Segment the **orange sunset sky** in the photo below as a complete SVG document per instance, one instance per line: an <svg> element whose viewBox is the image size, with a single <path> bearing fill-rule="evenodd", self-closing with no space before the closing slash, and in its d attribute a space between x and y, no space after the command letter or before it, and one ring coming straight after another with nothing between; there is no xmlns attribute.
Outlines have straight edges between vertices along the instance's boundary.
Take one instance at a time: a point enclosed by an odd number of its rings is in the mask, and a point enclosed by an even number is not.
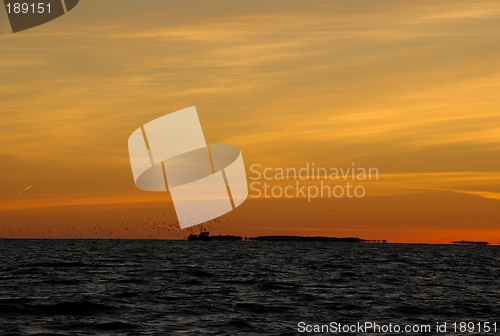
<svg viewBox="0 0 500 336"><path fill-rule="evenodd" d="M4 8L0 12L0 237L168 238L183 239L189 232L175 229L176 214L167 194L141 191L134 186L126 144L130 134L140 126L164 114L195 105L208 143L230 143L241 149L248 177L255 177L249 166L302 168L308 163L327 168L377 167L379 180L364 181L365 198L279 198L251 197L235 210L208 224L211 234L264 235L269 234L347 236L402 242L448 243L454 240L482 240L500 244L500 3L496 1L427 0L409 1L334 0L316 1L269 0L265 1L174 1L84 0L68 14L41 26L12 35ZM273 185L287 185L296 181L269 181ZM333 186L344 181L326 181Z"/></svg>

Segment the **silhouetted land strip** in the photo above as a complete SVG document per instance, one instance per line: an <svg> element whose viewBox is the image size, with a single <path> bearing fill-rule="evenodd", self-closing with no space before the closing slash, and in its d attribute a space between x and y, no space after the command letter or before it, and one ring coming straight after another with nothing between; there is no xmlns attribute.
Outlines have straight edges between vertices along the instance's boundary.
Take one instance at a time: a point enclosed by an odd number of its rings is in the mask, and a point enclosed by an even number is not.
<svg viewBox="0 0 500 336"><path fill-rule="evenodd" d="M216 236L212 236L212 239L218 241L241 241L244 239L240 236L228 235L220 235Z"/></svg>
<svg viewBox="0 0 500 336"><path fill-rule="evenodd" d="M289 242L292 241L325 242L346 242L357 243L366 242L377 243L375 242L382 243L386 243L386 240L367 240L356 237L346 237L342 238L336 237L314 236L260 236L256 237L249 238L250 240L265 241L285 241Z"/></svg>
<svg viewBox="0 0 500 336"><path fill-rule="evenodd" d="M454 241L451 243L458 245L489 245L489 242L483 241L467 241L461 240L463 241Z"/></svg>
<svg viewBox="0 0 500 336"><path fill-rule="evenodd" d="M341 238L337 237L315 236L298 236L284 235L268 236L246 237L231 235L224 235L210 236L209 231L203 231L198 234L190 234L187 239L195 241L207 241L211 240L222 241L270 241L277 242L275 241L292 242L302 241L309 242L338 242L361 243L386 243L386 240L368 240L355 237L345 237Z"/></svg>

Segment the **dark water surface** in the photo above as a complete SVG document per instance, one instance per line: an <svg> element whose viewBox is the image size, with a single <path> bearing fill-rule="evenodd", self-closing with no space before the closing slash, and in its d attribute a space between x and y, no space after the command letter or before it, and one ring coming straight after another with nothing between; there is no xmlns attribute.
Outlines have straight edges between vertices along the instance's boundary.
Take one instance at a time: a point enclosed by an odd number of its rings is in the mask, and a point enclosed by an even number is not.
<svg viewBox="0 0 500 336"><path fill-rule="evenodd" d="M372 321L380 323L407 324L419 323L435 325L436 321L497 321L500 328L500 248L493 246L407 245L297 242L216 242L101 240L0 240L0 335L173 335L177 334L200 335L296 335L298 322L316 323Z"/></svg>

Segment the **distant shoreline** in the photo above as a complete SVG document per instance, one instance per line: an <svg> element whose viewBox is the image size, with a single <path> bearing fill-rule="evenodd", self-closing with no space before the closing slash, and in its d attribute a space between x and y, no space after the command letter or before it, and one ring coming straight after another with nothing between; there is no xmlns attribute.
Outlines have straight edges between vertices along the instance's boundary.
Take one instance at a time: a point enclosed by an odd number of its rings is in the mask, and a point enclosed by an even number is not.
<svg viewBox="0 0 500 336"><path fill-rule="evenodd" d="M416 242L383 242L383 240L366 240L355 237L346 237L342 238L318 236L260 236L256 237L249 237L242 241L257 242L338 242L365 243L400 245L450 245L467 247L468 246L499 246L500 243L476 244L457 244L456 242L442 243ZM58 238L54 237L50 238L43 238L37 237L25 238L5 237L0 239L0 241L12 241L29 240L50 241L48 240L61 241L65 240L72 241L162 241L183 242L187 242L186 238L178 239L146 238L75 238ZM240 241L236 239L216 239L220 236L212 236L216 238L212 241ZM239 236L225 235L220 237L241 237ZM359 239L359 241L351 241L348 239ZM276 239L267 239L267 237L276 237ZM285 239L277 239L280 237L285 237Z"/></svg>
<svg viewBox="0 0 500 336"><path fill-rule="evenodd" d="M362 239L358 237L337 237L315 236L305 236L283 235L271 236L260 236L248 238L248 240L265 241L288 241L286 242L295 241L322 242L339 242L362 243L387 243L386 239L380 240L370 240Z"/></svg>

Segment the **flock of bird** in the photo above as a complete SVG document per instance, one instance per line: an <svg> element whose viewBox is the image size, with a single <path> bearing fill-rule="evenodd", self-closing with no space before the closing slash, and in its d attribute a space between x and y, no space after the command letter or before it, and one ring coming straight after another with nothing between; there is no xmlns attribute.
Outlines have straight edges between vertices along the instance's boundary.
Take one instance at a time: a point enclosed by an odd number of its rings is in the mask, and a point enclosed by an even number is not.
<svg viewBox="0 0 500 336"><path fill-rule="evenodd" d="M77 226L52 228L49 230L43 231L26 228L3 228L2 235L5 238L76 238L87 239L91 238L106 239L126 239L131 238L154 239L183 239L193 230L189 229L181 229L178 221L171 221L167 220L167 214L162 214L155 212L155 216L135 222L129 222L113 223L112 226L103 224L86 225L85 229ZM229 224L229 219L215 218L202 224L205 229L215 231ZM194 228L195 233L198 233L197 228Z"/></svg>
<svg viewBox="0 0 500 336"><path fill-rule="evenodd" d="M30 230L30 228L4 228L0 233L0 238L80 238L84 239L93 238L110 238L118 239L122 238L171 239L183 239L193 230L189 229L181 229L178 221L169 221L165 213L161 214L155 211L156 216L152 218L143 219L139 222L133 223L120 222L122 223L112 223L113 226L107 226L103 224L87 225L85 230L77 226L52 228L44 231L37 229ZM208 230L216 230L229 223L229 218L224 221L218 217L203 223L203 227ZM19 197L32 188L32 185L30 185L14 196Z"/></svg>

